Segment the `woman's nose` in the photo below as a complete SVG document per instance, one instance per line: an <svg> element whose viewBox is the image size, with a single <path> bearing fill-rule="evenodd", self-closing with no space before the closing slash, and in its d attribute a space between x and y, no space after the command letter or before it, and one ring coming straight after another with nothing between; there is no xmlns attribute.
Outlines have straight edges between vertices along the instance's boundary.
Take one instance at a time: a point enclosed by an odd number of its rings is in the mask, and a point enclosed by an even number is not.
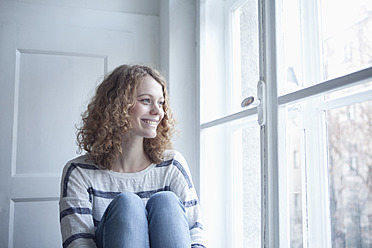
<svg viewBox="0 0 372 248"><path fill-rule="evenodd" d="M149 113L154 114L159 114L162 109L162 105L161 107L158 103L153 103L155 104L152 104L151 112Z"/></svg>

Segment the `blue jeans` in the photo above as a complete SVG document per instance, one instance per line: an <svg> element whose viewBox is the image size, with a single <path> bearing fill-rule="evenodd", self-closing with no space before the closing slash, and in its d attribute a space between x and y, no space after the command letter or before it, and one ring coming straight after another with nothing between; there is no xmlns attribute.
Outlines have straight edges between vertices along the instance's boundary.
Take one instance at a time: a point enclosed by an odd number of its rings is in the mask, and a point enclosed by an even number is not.
<svg viewBox="0 0 372 248"><path fill-rule="evenodd" d="M189 229L184 207L178 197L173 192L165 191L154 194L149 200L145 208L141 198L133 193L122 193L113 199L107 208L96 230L96 242L98 248L144 248L148 247L155 248L191 248L191 242Z"/></svg>

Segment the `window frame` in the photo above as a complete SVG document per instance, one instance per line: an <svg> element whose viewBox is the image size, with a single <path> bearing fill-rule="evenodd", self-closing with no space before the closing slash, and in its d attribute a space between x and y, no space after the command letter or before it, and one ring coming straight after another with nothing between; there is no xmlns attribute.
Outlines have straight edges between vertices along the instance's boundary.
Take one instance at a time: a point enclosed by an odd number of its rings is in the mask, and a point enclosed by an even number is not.
<svg viewBox="0 0 372 248"><path fill-rule="evenodd" d="M285 133L285 128L281 124L284 118L279 111L286 106L359 84L372 79L372 68L368 68L333 79L289 93L278 96L278 82L281 77L279 66L282 51L277 48L280 29L280 16L278 12L281 7L280 1L272 0L258 0L260 49L260 76L258 80L265 82L266 86L265 97L267 101L265 110L266 122L261 128L261 208L261 247L289 247L288 226L287 199L285 186L287 178L281 170L285 160L280 147L283 143L283 136L279 133ZM322 201L317 202L307 198L305 206L310 206L303 211L311 211L309 221L304 227L304 247L316 246L329 247L331 240L328 195L326 168L317 168L316 171L312 171L309 180L313 180L314 175L323 175L322 184L317 188L305 189L315 193L320 189L327 189L321 197ZM325 119L324 112L330 105L320 103L313 110L317 117L316 125L306 129L319 140L306 145L305 150L306 154L314 154L314 160L326 164L327 160ZM323 74L320 56L320 36L314 36L311 40L307 37L303 37L309 48L304 56L310 58L305 64L307 69L305 75L314 82L320 82L321 75ZM251 108L239 112L235 112L215 119L200 123L200 131L235 121L246 117L257 118L257 108ZM301 1L302 9L306 10L302 19L318 13L317 1ZM305 35L319 31L319 24L315 22L304 23ZM234 74L232 62L233 58L227 53L226 58L228 71L226 79L231 80ZM229 171L226 193L233 192L232 181L234 172ZM353 101L361 95L365 99L370 99L367 92L344 98ZM226 51L232 52L229 48L233 42L231 38L226 38L225 45ZM231 14L225 14L225 27L231 24ZM229 233L226 238L229 244L234 244L234 235ZM243 0L238 0L230 6L229 11L243 2ZM233 208L228 208L226 214L228 220ZM333 101L333 106L342 105L341 101ZM308 180L307 172L303 174L304 180ZM200 52L201 60L205 59L202 51ZM201 78L203 78L202 72L203 66L200 67ZM201 7L201 16L203 16L203 7ZM318 228L320 226L324 226L326 230ZM204 41L201 33L201 44ZM201 23L201 31L205 30ZM228 29L224 31L231 35ZM206 3L200 1L201 6ZM234 1L226 1L227 4ZM300 161L304 164L308 161ZM321 217L317 217L320 212Z"/></svg>
<svg viewBox="0 0 372 248"><path fill-rule="evenodd" d="M242 237L242 232L233 228L242 225L234 214L237 209L236 206L242 200L238 197L239 193L235 187L237 171L224 168L224 171L219 172L218 176L223 172L226 182L226 184L224 192L226 200L232 204L226 204L226 207L223 218L227 226L225 228L224 238L225 244L219 244L223 247L242 247L242 244L238 237ZM222 135L224 140L238 129L242 124L234 124L235 121L244 119L244 120L254 124L250 125L256 125L257 117L257 108L249 108L236 112L236 109L227 109L227 111L231 113L218 118L202 122L204 121L200 118L201 121L199 130L202 138L204 132L209 130L210 128L219 127L224 128L224 125L233 126L235 127L233 128ZM221 1L223 6L224 26L225 37L224 40L225 53L223 56L225 60L225 68L228 68L225 74L225 80L228 82L232 82L234 73L232 72L234 59L232 56L233 52L232 52L234 40L231 36L233 31L231 29L234 16L233 16L232 12L242 4L246 0L230 0L226 1ZM201 83L205 82L207 75L202 74L207 54L204 49L206 41L205 34L207 28L204 24L206 23L206 3L201 0L199 7L200 15L199 20L200 24L199 31L199 39L200 49L199 53L200 65L199 77ZM202 152L203 146L203 141L201 137L201 178L208 176L203 173L203 156ZM201 182L201 200L207 199L205 191L206 186L203 187L203 182ZM230 96L234 89L227 84L224 84L224 89ZM222 159L228 163L235 159L230 156L224 155ZM226 99L226 104L231 104L232 98ZM203 102L200 103L200 108L203 108ZM240 216L243 211L239 211ZM199 92L203 92L202 88Z"/></svg>

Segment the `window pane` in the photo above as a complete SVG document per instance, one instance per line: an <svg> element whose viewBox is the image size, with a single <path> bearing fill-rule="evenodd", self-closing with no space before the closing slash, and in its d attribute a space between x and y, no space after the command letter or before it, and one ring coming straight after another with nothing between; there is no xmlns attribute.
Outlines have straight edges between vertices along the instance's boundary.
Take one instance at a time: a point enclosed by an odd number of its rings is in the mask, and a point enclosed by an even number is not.
<svg viewBox="0 0 372 248"><path fill-rule="evenodd" d="M319 83L355 72L372 66L372 1L368 0L357 0L353 1L345 0L321 0L317 1L297 0L282 0L282 13L278 19L278 25L279 75L280 81L278 85L278 91L279 95L287 94Z"/></svg>
<svg viewBox="0 0 372 248"><path fill-rule="evenodd" d="M261 192L260 175L261 171L260 160L260 129L257 123L256 116L251 119L245 118L241 120L217 126L203 130L202 135L202 150L201 148L203 185L202 194L202 205L205 218L207 233L211 247L256 248L261 248ZM227 235L226 241L220 239ZM226 215L228 218L221 218Z"/></svg>
<svg viewBox="0 0 372 248"><path fill-rule="evenodd" d="M233 20L233 43L234 49L233 56L233 78L234 86L232 99L233 101L233 107L232 111L240 111L241 109L240 104L242 100L249 96L257 97L257 83L259 79L259 65L258 16L258 1L254 0L248 0L234 11L233 16L234 16Z"/></svg>
<svg viewBox="0 0 372 248"><path fill-rule="evenodd" d="M202 123L224 116L227 112L228 101L226 98L227 85L231 85L226 80L226 74L225 70L226 66L225 51L225 47L224 8L223 2L218 0L213 2L209 1L205 2L204 20L201 20L202 24L200 33L201 37L201 60L200 65L201 75L200 96L201 112L200 117Z"/></svg>
<svg viewBox="0 0 372 248"><path fill-rule="evenodd" d="M328 145L329 157L328 161L329 179L330 209L331 219L332 247L336 248L341 247L372 247L372 158L371 154L372 148L372 101L365 102L327 111L328 133Z"/></svg>
<svg viewBox="0 0 372 248"><path fill-rule="evenodd" d="M211 247L256 248L261 247L261 207L260 160L260 130L257 124L257 115L206 128L202 124L201 137L201 197L208 242ZM201 113L201 124L206 123L243 110L241 104L242 100L249 96L256 96L259 77L258 16L258 0L239 0L233 1L217 0L215 1L206 1L202 3L201 29L200 33L201 37L201 86L200 91Z"/></svg>
<svg viewBox="0 0 372 248"><path fill-rule="evenodd" d="M286 195L283 199L287 199L286 208L288 212L288 219L289 247L303 247L303 196L307 193L303 191L304 175L304 150L303 146L305 131L303 127L302 120L301 105L291 105L286 108L287 114L286 113L287 119L285 128L286 130L285 144L286 158L285 166L286 176Z"/></svg>
<svg viewBox="0 0 372 248"><path fill-rule="evenodd" d="M260 146L259 142L260 138L260 129L256 120L252 121L250 126L239 128L235 131L234 152L232 157L235 165L241 164L240 169L237 165L234 178L238 178L234 182L236 188L240 188L237 201L241 204L242 215L241 218L241 227L242 236L236 238L240 238L242 242L242 246L238 246L236 247L253 248L261 248L261 195L260 172L261 168L260 163ZM241 216L235 216L235 218L239 218ZM239 147L242 149L237 149Z"/></svg>
<svg viewBox="0 0 372 248"><path fill-rule="evenodd" d="M227 130L225 125L221 125L215 127L209 128L202 131L201 136L201 150L200 154L201 158L201 183L202 181L200 197L206 235L206 240L210 247L223 248L228 246L226 236L230 235L226 231L232 228L226 228L228 225L226 215L226 209L229 195L227 195L228 182L226 174L230 168L227 164L227 157L226 134Z"/></svg>
<svg viewBox="0 0 372 248"><path fill-rule="evenodd" d="M249 96L256 96L257 87L257 83L259 79L259 71L258 24L258 9L256 0L236 1L241 3L236 7L231 6L233 1L226 2L222 0L205 1L205 30L202 30L202 38L206 41L202 44L201 65L202 76L201 81L201 122L203 123L217 119L236 112L242 111L241 104L242 100Z"/></svg>
<svg viewBox="0 0 372 248"><path fill-rule="evenodd" d="M323 45L324 80L327 80L342 76L372 66L372 1L368 0L321 0L322 39Z"/></svg>
<svg viewBox="0 0 372 248"><path fill-rule="evenodd" d="M284 50L280 54L284 55L278 59L284 61L279 65L283 65L278 68L280 73L280 81L278 84L279 95L283 95L300 89L304 87L303 77L303 69L302 65L303 57L303 45L301 21L301 11L300 1L296 0L282 0L282 14L279 18L283 21L278 20L278 31L280 29L278 41L283 45L278 45L278 48Z"/></svg>
<svg viewBox="0 0 372 248"><path fill-rule="evenodd" d="M291 131L287 133L287 137L288 141L287 146L287 159L288 187L288 195L290 231L290 241L291 247L302 247L303 233L303 228L302 224L303 220L302 213L302 169L301 160L302 154L301 143L301 139L303 135L303 131L298 124L298 119L294 118L289 120L288 119L287 128L291 130Z"/></svg>
<svg viewBox="0 0 372 248"><path fill-rule="evenodd" d="M259 126L255 124L255 126L243 128L242 133L242 141L243 152L242 156L243 168L242 174L243 180L243 196L242 194L243 202L243 248L261 248L261 186L260 179L261 175L260 168L259 131Z"/></svg>

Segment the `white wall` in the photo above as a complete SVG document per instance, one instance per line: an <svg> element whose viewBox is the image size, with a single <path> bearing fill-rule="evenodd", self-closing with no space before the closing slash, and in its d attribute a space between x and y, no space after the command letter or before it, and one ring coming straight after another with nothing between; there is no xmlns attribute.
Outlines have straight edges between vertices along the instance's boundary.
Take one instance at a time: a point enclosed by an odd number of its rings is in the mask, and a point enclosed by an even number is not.
<svg viewBox="0 0 372 248"><path fill-rule="evenodd" d="M160 24L160 67L165 71L169 86L169 90L171 101L171 106L178 122L179 135L175 142L175 148L181 152L185 157L189 165L197 191L200 192L199 151L199 114L197 72L196 21L196 0L160 0L159 8Z"/></svg>

